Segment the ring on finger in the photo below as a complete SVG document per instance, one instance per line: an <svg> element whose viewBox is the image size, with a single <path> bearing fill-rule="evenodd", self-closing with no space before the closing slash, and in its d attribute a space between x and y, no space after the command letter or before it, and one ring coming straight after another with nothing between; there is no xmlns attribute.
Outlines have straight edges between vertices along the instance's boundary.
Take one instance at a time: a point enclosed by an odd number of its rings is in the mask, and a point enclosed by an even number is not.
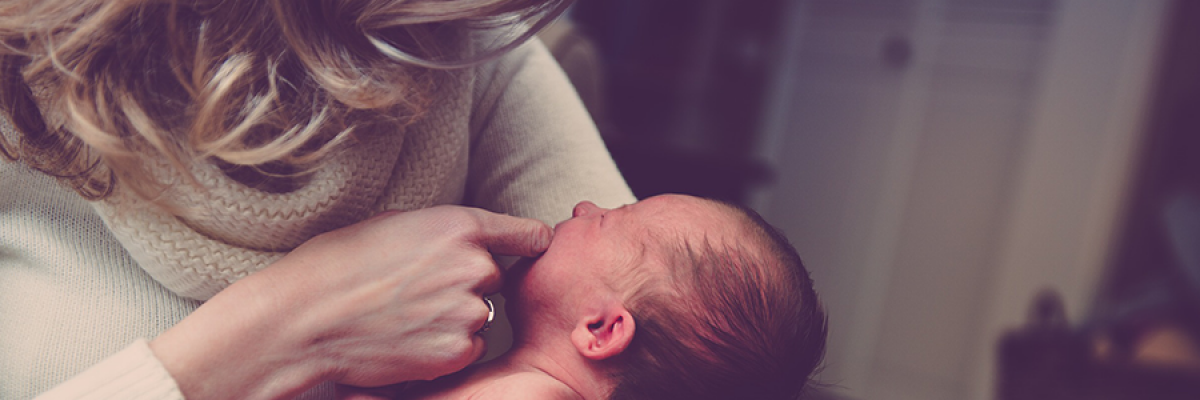
<svg viewBox="0 0 1200 400"><path fill-rule="evenodd" d="M494 320L495 316L495 308L493 302L487 297L483 297L482 299L488 307L488 313L486 321L483 325L476 333L481 334L488 331Z"/></svg>

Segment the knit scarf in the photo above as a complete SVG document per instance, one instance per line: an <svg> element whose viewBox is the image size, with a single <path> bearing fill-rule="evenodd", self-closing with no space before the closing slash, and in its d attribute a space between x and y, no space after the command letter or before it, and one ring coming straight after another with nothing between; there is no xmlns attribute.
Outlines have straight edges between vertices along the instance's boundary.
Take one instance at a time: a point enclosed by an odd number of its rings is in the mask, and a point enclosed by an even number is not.
<svg viewBox="0 0 1200 400"><path fill-rule="evenodd" d="M219 167L210 163L193 164L191 171L200 185L186 184L163 160L150 160L159 180L169 185L168 195L180 205L198 211L181 218L152 205L118 184L110 197L92 204L114 235L146 272L162 285L182 296L204 301L239 279L263 269L315 235L343 227L387 209L412 210L440 204L461 203L464 193L469 145L470 85L459 75L438 87L438 98L425 116L402 132L379 132L361 137L333 155L297 190L286 193L270 193L251 188L227 176Z"/></svg>

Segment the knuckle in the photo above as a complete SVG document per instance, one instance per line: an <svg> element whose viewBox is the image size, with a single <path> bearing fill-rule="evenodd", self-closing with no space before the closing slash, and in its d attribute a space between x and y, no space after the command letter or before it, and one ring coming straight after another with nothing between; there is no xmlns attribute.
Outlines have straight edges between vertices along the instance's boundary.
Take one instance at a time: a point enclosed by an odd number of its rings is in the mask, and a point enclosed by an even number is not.
<svg viewBox="0 0 1200 400"><path fill-rule="evenodd" d="M471 270L475 272L480 276L485 277L491 277L499 274L499 269L496 263L490 256L484 255L480 255L479 257L475 257L470 263Z"/></svg>
<svg viewBox="0 0 1200 400"><path fill-rule="evenodd" d="M481 231L484 226L483 219L476 213L463 212L459 222L459 227L462 231L462 233L473 233Z"/></svg>
<svg viewBox="0 0 1200 400"><path fill-rule="evenodd" d="M473 348L473 344L472 340L468 337L463 337L459 336L455 341L456 346L456 350L455 354L460 357L465 355L469 355Z"/></svg>
<svg viewBox="0 0 1200 400"><path fill-rule="evenodd" d="M446 277L450 280L450 284L455 286L464 288L476 285L480 282L491 278L490 272L486 270L484 264L471 259L467 259L449 266Z"/></svg>
<svg viewBox="0 0 1200 400"><path fill-rule="evenodd" d="M474 297L465 297L462 306L456 308L451 317L455 321L454 325L466 327L475 321L480 317L478 312L474 304L476 301Z"/></svg>
<svg viewBox="0 0 1200 400"><path fill-rule="evenodd" d="M461 366L465 366L473 362L475 357L474 346L474 341L469 337L464 337L457 340L458 350L456 353L455 364Z"/></svg>
<svg viewBox="0 0 1200 400"><path fill-rule="evenodd" d="M438 364L442 365L449 371L455 371L464 367L473 361L473 344L471 340L463 338L455 338L447 343L442 354L442 359Z"/></svg>
<svg viewBox="0 0 1200 400"><path fill-rule="evenodd" d="M472 286L484 285L486 286L503 278L499 268L495 264L488 262L481 262L471 266L467 283Z"/></svg>

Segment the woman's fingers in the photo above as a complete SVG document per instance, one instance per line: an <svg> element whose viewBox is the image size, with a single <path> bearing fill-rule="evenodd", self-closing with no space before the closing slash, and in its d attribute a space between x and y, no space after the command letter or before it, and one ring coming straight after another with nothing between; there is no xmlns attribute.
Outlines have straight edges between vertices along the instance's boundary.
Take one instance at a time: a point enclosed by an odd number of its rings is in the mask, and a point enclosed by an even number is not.
<svg viewBox="0 0 1200 400"><path fill-rule="evenodd" d="M471 239L492 254L527 257L536 257L542 253L548 248L552 238L553 231L546 224L536 220L521 218L489 212L484 210L473 209L479 222L477 234Z"/></svg>
<svg viewBox="0 0 1200 400"><path fill-rule="evenodd" d="M536 257L547 249L554 233L545 223L535 220L494 213L480 209L446 206L406 213L410 217L422 213L436 219L427 226L442 228L433 228L428 234L433 236L455 237L459 244L466 244L481 251L474 255L480 258L480 263L470 262L471 265L487 266L482 272L472 276L479 280L472 288L480 295L499 292L503 284L503 272L493 256L506 256ZM441 249L437 257L441 258L453 251L461 251L456 249Z"/></svg>
<svg viewBox="0 0 1200 400"><path fill-rule="evenodd" d="M488 270L481 276L479 281L475 288L474 293L480 296L499 292L503 287L503 274L499 265L489 258Z"/></svg>
<svg viewBox="0 0 1200 400"><path fill-rule="evenodd" d="M276 320L248 318L251 334L237 335L249 342L246 347L268 353L254 359L273 360L307 356L297 363L321 379L359 386L377 386L418 379L431 379L457 371L483 356L488 346L477 332L485 325L489 310L481 295L500 291L504 276L491 253L535 257L547 249L553 232L545 223L461 207L437 207L409 212L387 213L314 238L263 271L234 284L200 309L222 307L212 317L228 319L249 309L244 304L260 304L269 309L262 313ZM198 310L183 327L221 325L213 320L202 320L207 313ZM272 341L258 332L274 330ZM267 370L281 370L277 365Z"/></svg>
<svg viewBox="0 0 1200 400"><path fill-rule="evenodd" d="M474 353L471 359L471 363L477 362L485 356L488 348L486 340L480 335L476 334L472 334L471 338L473 343L472 350L473 348Z"/></svg>

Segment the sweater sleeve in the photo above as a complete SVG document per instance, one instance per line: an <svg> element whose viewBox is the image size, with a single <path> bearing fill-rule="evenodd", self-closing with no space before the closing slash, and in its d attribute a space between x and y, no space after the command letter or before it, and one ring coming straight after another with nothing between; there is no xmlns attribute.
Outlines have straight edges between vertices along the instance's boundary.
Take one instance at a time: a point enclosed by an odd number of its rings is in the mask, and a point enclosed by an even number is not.
<svg viewBox="0 0 1200 400"><path fill-rule="evenodd" d="M146 340L140 339L124 349L53 389L38 396L35 400L86 399L159 400L182 400L183 397L173 379L151 351Z"/></svg>
<svg viewBox="0 0 1200 400"><path fill-rule="evenodd" d="M476 105L472 117L472 140L466 199L469 204L500 212L539 219L551 224L570 217L572 205L583 200L589 200L607 208L632 203L635 199L618 171L585 108L563 72L540 41L535 39L494 62L479 69L475 90Z"/></svg>

